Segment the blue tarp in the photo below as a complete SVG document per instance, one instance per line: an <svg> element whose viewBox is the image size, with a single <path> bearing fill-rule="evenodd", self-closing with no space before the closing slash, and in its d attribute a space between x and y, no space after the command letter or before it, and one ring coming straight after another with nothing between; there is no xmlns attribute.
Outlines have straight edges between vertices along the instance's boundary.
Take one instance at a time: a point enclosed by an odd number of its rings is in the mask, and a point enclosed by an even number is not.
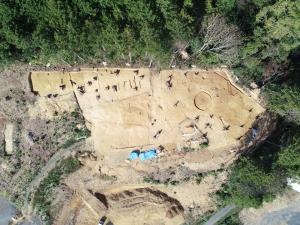
<svg viewBox="0 0 300 225"><path fill-rule="evenodd" d="M135 150L131 152L129 158L130 160L134 160L134 159L138 158L140 153L139 150Z"/></svg>
<svg viewBox="0 0 300 225"><path fill-rule="evenodd" d="M143 152L140 153L139 157L142 161L147 160L149 160L155 158L157 155L156 149L150 149L150 150Z"/></svg>
<svg viewBox="0 0 300 225"><path fill-rule="evenodd" d="M156 149L154 148L152 149L148 149L150 150L140 152L139 150L135 150L131 152L129 156L129 160L134 160L138 158L140 158L141 161L149 160L155 158L157 155Z"/></svg>
<svg viewBox="0 0 300 225"><path fill-rule="evenodd" d="M254 140L256 138L258 131L256 129L252 128L251 133L251 140Z"/></svg>

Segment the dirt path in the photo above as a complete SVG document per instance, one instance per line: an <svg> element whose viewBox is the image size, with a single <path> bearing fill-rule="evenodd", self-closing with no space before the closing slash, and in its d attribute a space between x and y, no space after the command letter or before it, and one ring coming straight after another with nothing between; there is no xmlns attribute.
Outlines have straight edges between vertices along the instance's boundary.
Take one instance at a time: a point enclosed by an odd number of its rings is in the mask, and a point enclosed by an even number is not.
<svg viewBox="0 0 300 225"><path fill-rule="evenodd" d="M30 213L32 205L32 199L30 203L29 202L29 197L39 185L43 179L47 177L48 173L53 169L55 168L57 162L62 159L71 156L71 154L81 149L79 147L83 146L85 144L85 140L81 140L68 148L64 149L63 148L53 155L52 157L47 163L41 170L41 171L33 180L30 184L26 191L25 198L25 200L23 208L23 213L26 214Z"/></svg>
<svg viewBox="0 0 300 225"><path fill-rule="evenodd" d="M222 219L226 217L230 212L236 208L236 206L234 205L229 205L225 207L220 210L209 219L204 225L212 225L216 224Z"/></svg>

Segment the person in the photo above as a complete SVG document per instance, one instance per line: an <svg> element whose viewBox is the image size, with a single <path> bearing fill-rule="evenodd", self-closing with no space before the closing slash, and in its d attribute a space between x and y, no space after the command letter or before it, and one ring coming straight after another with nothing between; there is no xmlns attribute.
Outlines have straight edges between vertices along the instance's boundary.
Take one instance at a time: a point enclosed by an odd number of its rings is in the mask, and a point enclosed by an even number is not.
<svg viewBox="0 0 300 225"><path fill-rule="evenodd" d="M63 91L66 87L66 86L67 85L63 84L59 86Z"/></svg>

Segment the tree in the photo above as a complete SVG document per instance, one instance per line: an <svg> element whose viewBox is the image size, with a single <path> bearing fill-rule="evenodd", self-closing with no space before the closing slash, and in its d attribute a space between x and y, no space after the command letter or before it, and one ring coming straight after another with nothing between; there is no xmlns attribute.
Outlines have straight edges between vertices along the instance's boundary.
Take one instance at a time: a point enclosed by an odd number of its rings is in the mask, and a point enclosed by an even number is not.
<svg viewBox="0 0 300 225"><path fill-rule="evenodd" d="M234 8L236 4L236 0L219 0L217 1L216 2L217 8L219 12L222 12L226 14L226 13L230 13Z"/></svg>
<svg viewBox="0 0 300 225"><path fill-rule="evenodd" d="M256 27L255 20L256 22L256 16L258 12L266 6L272 5L277 0L237 0L233 2L232 0L218 0L217 2L219 7L220 7L221 12L223 12L227 14L232 20L232 22L236 23L242 31L250 37L253 35L254 30Z"/></svg>
<svg viewBox="0 0 300 225"><path fill-rule="evenodd" d="M267 82L273 81L286 75L290 64L290 55L300 47L300 28L299 24L300 18L300 0L288 0L268 1L264 2L259 0L255 1L255 10L258 11L255 17L255 21L252 23L251 28L253 35L248 35L247 40L240 53L240 61L234 66L238 68L236 74L243 78L250 81L253 80L260 81L264 84ZM274 69L270 74L269 65L273 65ZM247 17L245 13L245 18L247 21Z"/></svg>
<svg viewBox="0 0 300 225"><path fill-rule="evenodd" d="M298 124L300 124L300 89L298 86L294 85L270 85L266 91L266 95L268 99L268 106L271 111L275 112L281 116L286 118L289 121L294 122Z"/></svg>
<svg viewBox="0 0 300 225"><path fill-rule="evenodd" d="M241 45L242 41L241 33L239 31L238 27L227 22L226 18L220 15L213 15L206 17L202 24L202 28L199 34L200 36L200 42L198 42L196 46L193 46L194 50L194 55L198 55L204 53L214 54L220 59L225 62L229 64L233 63L236 59L238 55L239 46Z"/></svg>
<svg viewBox="0 0 300 225"><path fill-rule="evenodd" d="M289 176L293 178L300 179L300 136L299 129L296 129L296 134L289 138L289 141L287 146L283 148L283 149L279 154L278 160L277 164L286 170L287 170Z"/></svg>
<svg viewBox="0 0 300 225"><path fill-rule="evenodd" d="M280 192L284 189L286 181L284 176L282 176L281 172L275 169L271 169L272 165L269 167L260 162L260 159L252 159L248 157L242 157L238 163L234 165L231 171L229 180L222 191L220 193L221 198L227 203L233 203L239 206L244 207L257 207L261 205L263 201L268 201L273 198L274 198L276 194ZM263 158L267 160L267 157Z"/></svg>
<svg viewBox="0 0 300 225"><path fill-rule="evenodd" d="M243 52L243 59L246 60L250 57L256 57L258 60L257 64L272 62L279 64L286 64L289 54L300 46L300 28L299 24L300 18L300 1L298 0L292 1L280 0L271 6L263 7L256 16L255 26L253 40L246 45Z"/></svg>
<svg viewBox="0 0 300 225"><path fill-rule="evenodd" d="M170 55L172 44L178 40L186 40L190 38L198 20L200 9L200 4L189 0L175 2L170 0L141 0L137 1L129 0L102 1L96 0L54 0L44 1L34 0L18 1L9 0L0 2L0 59L22 60L34 62L44 62L61 63L65 61L71 64L75 61L93 61L107 59L117 63L126 60L130 52L133 61L151 58L161 61Z"/></svg>
<svg viewBox="0 0 300 225"><path fill-rule="evenodd" d="M255 43L256 47L254 52L260 53L261 60L266 60L271 58L279 63L285 62L291 52L300 46L300 28L299 24L300 18L300 1L298 0L292 1L280 0L273 5L265 7L257 14L256 19L256 27L254 33L255 39Z"/></svg>

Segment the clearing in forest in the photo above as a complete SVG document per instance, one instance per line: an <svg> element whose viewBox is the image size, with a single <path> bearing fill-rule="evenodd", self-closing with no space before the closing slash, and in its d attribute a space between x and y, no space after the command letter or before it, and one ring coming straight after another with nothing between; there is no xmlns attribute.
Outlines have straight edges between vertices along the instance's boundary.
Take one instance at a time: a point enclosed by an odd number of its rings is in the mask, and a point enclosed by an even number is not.
<svg viewBox="0 0 300 225"><path fill-rule="evenodd" d="M253 123L265 109L244 91L232 82L228 71L224 69L206 70L168 70L156 71L145 68L128 69L112 68L82 68L76 71L36 71L31 73L32 90L40 96L35 107L45 115L71 109L74 105L74 98L81 109L87 124L91 131L94 154L93 160L82 153L82 162L85 166L66 180L69 189L76 190L77 195L72 198L76 203L73 209L69 209L70 204L66 204L57 220L57 224L63 224L71 218L76 218L77 224L95 224L101 216L106 215L116 224L141 224L144 220L153 225L163 220L163 224L180 224L184 219L188 208L198 206L203 214L214 207L210 194L215 192L226 178L224 173L205 177L203 182L196 183L192 180L179 183L184 179L200 172L216 170L234 159L244 137L252 131ZM156 147L158 154L157 159L145 161L137 160L130 161L126 160L133 150L145 150ZM170 180L170 173L174 186L164 186L158 183L147 185L143 179L155 176L160 180ZM133 184L139 187L130 188Z"/></svg>
<svg viewBox="0 0 300 225"><path fill-rule="evenodd" d="M208 144L208 148L212 150L231 146L238 143L241 138L251 127L255 119L264 109L231 81L225 70L211 70L207 71L197 70L164 70L156 73L148 69L134 69L100 68L98 69L82 69L76 72L32 72L31 77L33 88L39 95L48 98L59 95L74 93L86 119L90 123L96 148L103 153L122 149L127 150L142 149L161 146L165 148L196 148L203 143Z"/></svg>

